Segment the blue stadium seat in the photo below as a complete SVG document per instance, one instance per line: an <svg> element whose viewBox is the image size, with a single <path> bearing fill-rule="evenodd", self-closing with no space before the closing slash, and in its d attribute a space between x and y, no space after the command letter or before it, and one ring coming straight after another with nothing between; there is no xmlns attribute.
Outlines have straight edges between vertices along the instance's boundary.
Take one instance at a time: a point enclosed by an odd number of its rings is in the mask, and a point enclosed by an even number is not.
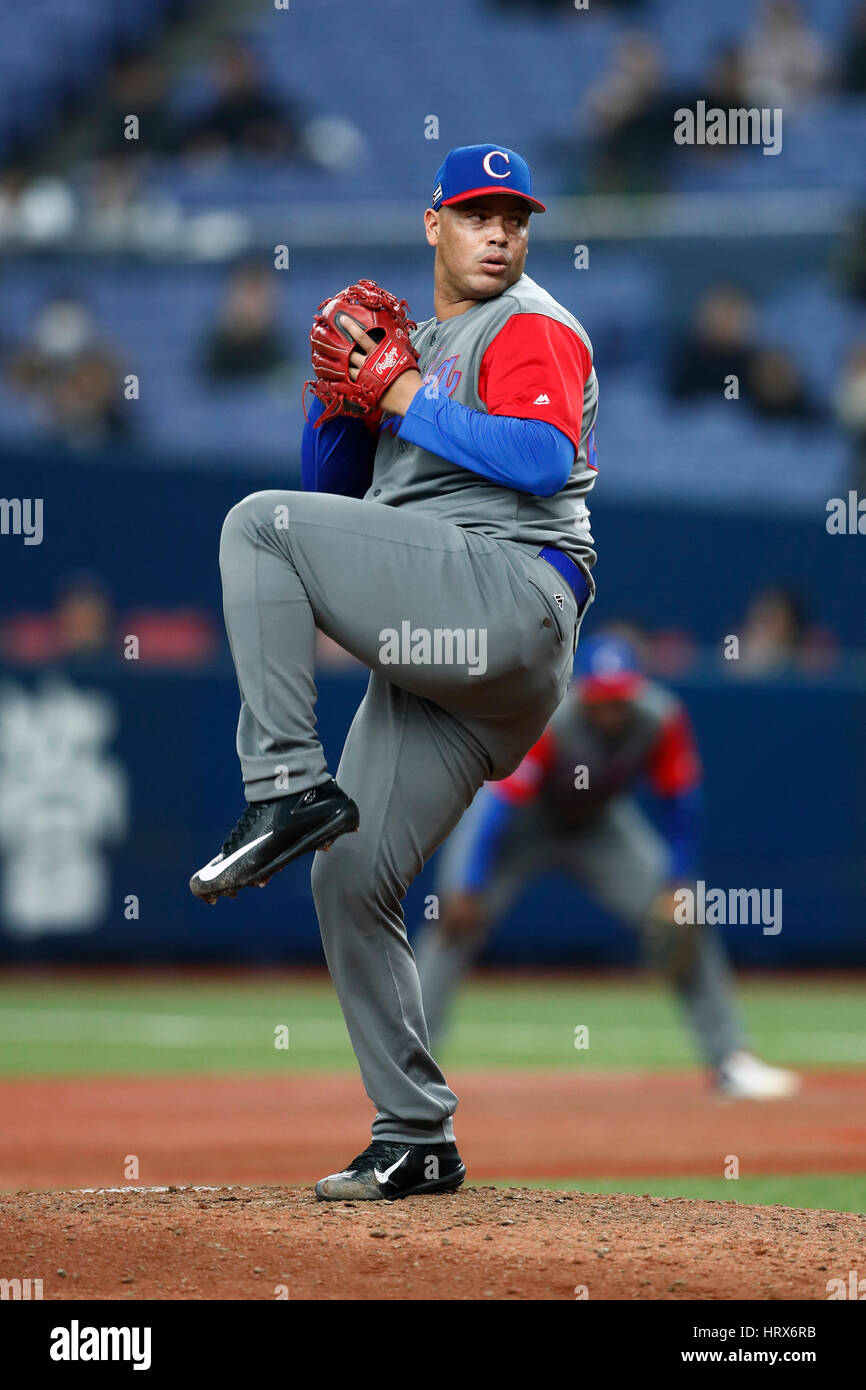
<svg viewBox="0 0 866 1390"><path fill-rule="evenodd" d="M281 14L266 4L241 19L276 91L299 101L307 117L341 116L358 124L368 147L356 166L338 175L306 166L257 160L153 163L151 185L186 210L286 208L305 202L336 204L355 199L428 199L431 172L451 144L494 138L526 151L542 194L561 192L569 174L550 141L567 134L575 144L570 166L578 169L592 132L578 124L579 105L588 85L603 77L620 36L638 24L659 40L671 80L688 88L700 81L719 46L750 30L758 16L754 0L727 0L724 6L695 5L693 0L650 0L638 11L562 11L549 15L472 0L440 0L434 13L401 0L378 0L376 25L365 6L318 0ZM605 489L669 495L809 502L826 495L844 474L846 445L832 428L797 430L762 425L734 402L674 406L662 392L673 307L681 310L689 292L670 285L646 248L592 246L590 272L574 271L565 247L536 241L527 269L585 323L603 371L598 447ZM19 260L3 274L4 351L27 339L39 306L55 292L79 293L90 304L122 370L139 374L143 393L135 408L140 439L166 458L179 451L211 468L242 455L254 469L266 456L294 469L302 414L295 386L281 398L265 384L214 390L201 377L199 362L205 332L218 312L227 273L224 267L78 260L60 255L51 261ZM0 19L0 153L55 121L68 99L97 82L117 48L152 37L180 0L33 0ZM783 153L772 159L751 148L709 163L682 149L670 165L675 188L685 191L830 191L866 196L866 162L856 157L866 125L866 105L835 94L785 118ZM761 336L794 352L826 405L849 346L866 338L866 316L819 273L782 285L761 308ZM420 320L432 312L429 263L394 251L337 249L326 259L298 250L278 304L280 322L299 359L297 381L304 375L308 314L323 297L364 273L394 285ZM0 438L28 437L39 428L35 406L0 379ZM178 115L202 109L212 93L210 68L204 61L183 75L172 96ZM837 42L851 10L847 0L826 0L806 13L808 22ZM307 55L327 49L332 65L349 64L358 81L332 85L323 107L321 75ZM424 121L430 114L440 118L439 141L424 140ZM466 42L452 42L457 23Z"/></svg>

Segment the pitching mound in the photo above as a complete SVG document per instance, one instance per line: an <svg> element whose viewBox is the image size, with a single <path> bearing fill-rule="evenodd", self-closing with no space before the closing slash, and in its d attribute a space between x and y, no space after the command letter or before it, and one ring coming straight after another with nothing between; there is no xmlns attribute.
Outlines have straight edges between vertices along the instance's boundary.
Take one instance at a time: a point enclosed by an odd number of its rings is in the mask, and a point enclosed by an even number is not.
<svg viewBox="0 0 866 1390"><path fill-rule="evenodd" d="M389 1203L319 1204L307 1188L231 1188L19 1193L0 1197L0 1269L9 1276L42 1278L44 1299L59 1299L539 1299L827 1299L827 1281L866 1267L866 1218L856 1215L676 1199L546 1192L524 1189L469 1188L455 1194Z"/></svg>

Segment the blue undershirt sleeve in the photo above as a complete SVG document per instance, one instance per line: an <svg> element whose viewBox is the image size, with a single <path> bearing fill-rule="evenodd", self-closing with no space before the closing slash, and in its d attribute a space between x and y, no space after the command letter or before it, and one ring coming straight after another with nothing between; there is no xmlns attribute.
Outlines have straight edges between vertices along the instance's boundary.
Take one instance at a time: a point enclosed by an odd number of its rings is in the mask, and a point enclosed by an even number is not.
<svg viewBox="0 0 866 1390"><path fill-rule="evenodd" d="M489 414L471 409L443 395L418 389L398 430L400 437L501 485L533 495L552 496L566 484L574 462L575 448L573 441L561 431L544 421Z"/></svg>
<svg viewBox="0 0 866 1390"><path fill-rule="evenodd" d="M513 806L494 793L486 793L482 815L474 822L471 835L464 852L463 874L459 886L462 891L478 891L486 886L493 870L502 837L512 818Z"/></svg>
<svg viewBox="0 0 866 1390"><path fill-rule="evenodd" d="M660 799L660 825L669 847L671 859L670 871L671 879L677 881L690 877L695 870L701 814L702 796L698 788Z"/></svg>
<svg viewBox="0 0 866 1390"><path fill-rule="evenodd" d="M313 425L323 412L324 406L314 397L302 435L301 448L302 486L304 491L333 493L360 498L364 496L371 483L377 439L362 421L348 416L336 416L317 429Z"/></svg>

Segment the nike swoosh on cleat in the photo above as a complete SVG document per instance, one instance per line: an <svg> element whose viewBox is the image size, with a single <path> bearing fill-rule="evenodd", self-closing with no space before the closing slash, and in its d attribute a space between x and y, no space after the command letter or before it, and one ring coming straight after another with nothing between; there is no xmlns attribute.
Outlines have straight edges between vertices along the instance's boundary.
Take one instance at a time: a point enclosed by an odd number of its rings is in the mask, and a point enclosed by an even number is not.
<svg viewBox="0 0 866 1390"><path fill-rule="evenodd" d="M250 843L241 847L226 859L222 859L218 856L198 872L198 878L205 883L214 879L221 873L233 864L243 855L249 852L272 835L274 831L268 831Z"/></svg>
<svg viewBox="0 0 866 1390"><path fill-rule="evenodd" d="M383 1173L378 1168L374 1167L374 1174L377 1180L381 1184L387 1183L392 1173L409 1157L411 1150L407 1150L406 1153L387 1169Z"/></svg>

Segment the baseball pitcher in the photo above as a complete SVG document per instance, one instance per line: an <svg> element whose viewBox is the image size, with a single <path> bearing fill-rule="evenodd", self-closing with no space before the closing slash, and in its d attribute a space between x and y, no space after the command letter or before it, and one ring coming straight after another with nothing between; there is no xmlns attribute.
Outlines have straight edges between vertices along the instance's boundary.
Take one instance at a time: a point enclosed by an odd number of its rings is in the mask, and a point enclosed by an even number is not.
<svg viewBox="0 0 866 1390"><path fill-rule="evenodd" d="M327 960L368 1095L376 1107L371 1144L342 1170L316 1183L321 1200L377 1199L453 1190L465 1178L452 1127L457 1099L431 1054L418 976L400 905L411 882L458 821L485 780L507 778L537 741L569 687L580 625L594 594L594 552L586 500L596 475L593 433L598 398L591 344L581 324L525 273L531 215L545 212L533 195L529 166L515 151L494 144L454 148L438 170L423 224L434 259L434 317L415 327L403 302L366 280L321 305L311 335L315 395L302 441L304 492L255 492L228 512L219 546L225 620L241 696L237 741L247 805L218 854L191 878L191 892L208 902L267 881L291 859L313 850L312 888ZM334 781L316 734L314 656L317 627L370 668L369 687L351 726Z"/></svg>

